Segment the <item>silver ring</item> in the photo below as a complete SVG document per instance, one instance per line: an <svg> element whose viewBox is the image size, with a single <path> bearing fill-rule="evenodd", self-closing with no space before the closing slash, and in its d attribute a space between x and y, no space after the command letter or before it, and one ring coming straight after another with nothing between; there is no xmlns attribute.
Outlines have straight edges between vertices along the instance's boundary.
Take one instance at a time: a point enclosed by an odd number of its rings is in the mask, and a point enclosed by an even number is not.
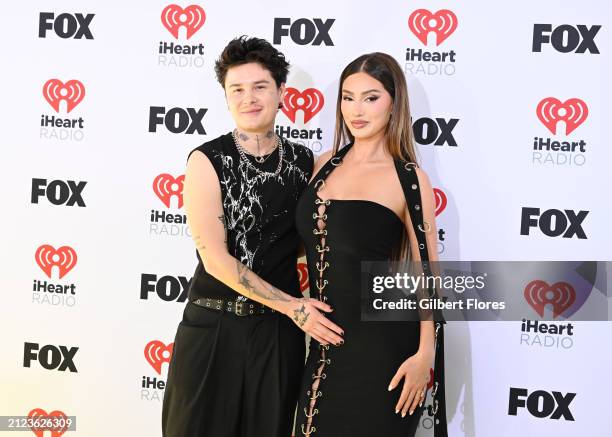
<svg viewBox="0 0 612 437"><path fill-rule="evenodd" d="M423 232L426 233L430 231L431 229L431 224L428 222L424 220L423 223L426 225L424 230L421 224L418 225L418 229Z"/></svg>

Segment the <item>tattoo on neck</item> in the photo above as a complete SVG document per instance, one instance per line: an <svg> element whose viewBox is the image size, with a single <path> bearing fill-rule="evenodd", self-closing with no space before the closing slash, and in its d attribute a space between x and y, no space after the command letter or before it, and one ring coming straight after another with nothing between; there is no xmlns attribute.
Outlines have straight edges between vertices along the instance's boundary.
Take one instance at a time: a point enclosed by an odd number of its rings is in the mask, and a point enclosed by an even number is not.
<svg viewBox="0 0 612 437"><path fill-rule="evenodd" d="M308 319L309 315L309 313L305 311L305 307L303 304L300 309L294 310L294 315L293 320L295 320L297 324L301 327L305 324Z"/></svg>
<svg viewBox="0 0 612 437"><path fill-rule="evenodd" d="M251 138L245 133L237 130L238 137L243 141L247 141ZM270 139L274 137L274 130L272 129L265 133L265 138ZM257 134L257 136L256 135L258 141L259 139Z"/></svg>

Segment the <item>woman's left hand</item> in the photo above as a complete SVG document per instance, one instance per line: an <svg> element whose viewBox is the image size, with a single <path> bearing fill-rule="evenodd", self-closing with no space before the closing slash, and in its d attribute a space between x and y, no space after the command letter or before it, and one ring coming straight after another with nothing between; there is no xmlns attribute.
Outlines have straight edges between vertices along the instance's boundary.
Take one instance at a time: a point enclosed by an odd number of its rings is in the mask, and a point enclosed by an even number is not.
<svg viewBox="0 0 612 437"><path fill-rule="evenodd" d="M432 363L432 356L418 352L401 364L396 373L392 379L388 389L390 391L396 388L403 378L404 380L401 394L395 409L396 414L401 410L402 418L409 411L411 416L414 411L425 399L425 394L430 375L430 367Z"/></svg>

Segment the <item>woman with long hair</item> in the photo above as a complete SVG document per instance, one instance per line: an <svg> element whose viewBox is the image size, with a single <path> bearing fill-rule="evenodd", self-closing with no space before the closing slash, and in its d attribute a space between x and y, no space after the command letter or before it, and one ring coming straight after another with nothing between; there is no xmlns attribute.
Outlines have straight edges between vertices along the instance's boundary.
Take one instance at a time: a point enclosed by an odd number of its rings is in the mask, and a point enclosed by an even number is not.
<svg viewBox="0 0 612 437"><path fill-rule="evenodd" d="M361 322L361 262L402 260L437 261L434 191L425 172L417 165L405 77L398 63L390 56L383 53L372 53L358 57L345 68L340 77L336 116L336 128L333 149L320 157L313 171L314 176L300 198L296 211L296 225L305 245L312 296L330 305L334 310L328 318L344 328L343 343L337 344L312 339L298 406L297 433L307 436L365 436L406 437L414 435L423 411L428 383L432 386L432 403L428 411L433 417L436 437L447 435L444 407L442 321L438 319L400 322ZM430 381L430 372L435 356L434 381Z"/></svg>

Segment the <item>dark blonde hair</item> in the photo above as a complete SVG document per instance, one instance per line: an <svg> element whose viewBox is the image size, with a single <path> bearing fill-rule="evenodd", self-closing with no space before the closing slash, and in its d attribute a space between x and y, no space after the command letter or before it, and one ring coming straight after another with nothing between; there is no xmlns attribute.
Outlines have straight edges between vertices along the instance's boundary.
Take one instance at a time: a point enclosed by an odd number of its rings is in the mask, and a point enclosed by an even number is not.
<svg viewBox="0 0 612 437"><path fill-rule="evenodd" d="M339 83L336 112L336 126L334 136L333 155L337 153L339 149L348 143L353 142L354 138L344 121L341 110L343 84L347 77L358 72L363 72L382 83L385 89L391 96L393 102L390 120L386 128L386 140L385 144L388 151L393 158L417 164L417 158L415 150L407 87L404 74L396 60L392 56L379 52L375 52L360 56L347 65L342 72Z"/></svg>

